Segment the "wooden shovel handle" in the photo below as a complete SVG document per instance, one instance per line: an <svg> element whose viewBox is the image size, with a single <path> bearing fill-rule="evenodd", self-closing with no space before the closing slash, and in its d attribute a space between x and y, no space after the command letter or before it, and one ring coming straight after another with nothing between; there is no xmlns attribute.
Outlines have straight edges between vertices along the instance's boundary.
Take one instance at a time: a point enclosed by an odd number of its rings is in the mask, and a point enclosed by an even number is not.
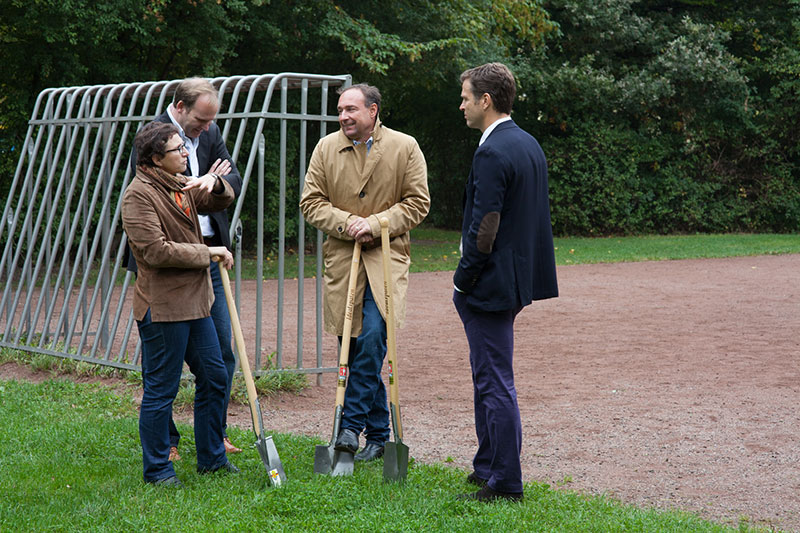
<svg viewBox="0 0 800 533"><path fill-rule="evenodd" d="M336 406L343 406L344 402L349 362L349 355L353 317L354 312L356 288L360 263L361 249L361 242L355 241L349 276L347 298L341 345L340 349L336 399Z"/></svg>
<svg viewBox="0 0 800 533"><path fill-rule="evenodd" d="M391 259L389 229L389 220L384 217L380 219L383 263L384 290L385 296L387 340L387 356L389 363L389 401L395 408L397 415L395 423L395 438L402 440L402 425L399 414L399 397L398 372L395 329L396 325L393 295L394 286L391 269Z"/></svg>
<svg viewBox="0 0 800 533"><path fill-rule="evenodd" d="M239 357L240 365L244 376L253 424L254 432L258 438L262 433L262 422L258 414L259 412L257 394L246 351L242 330L231 289L230 281L227 269L222 264L218 264L224 289L232 327ZM221 257L214 257L214 261L219 261Z"/></svg>

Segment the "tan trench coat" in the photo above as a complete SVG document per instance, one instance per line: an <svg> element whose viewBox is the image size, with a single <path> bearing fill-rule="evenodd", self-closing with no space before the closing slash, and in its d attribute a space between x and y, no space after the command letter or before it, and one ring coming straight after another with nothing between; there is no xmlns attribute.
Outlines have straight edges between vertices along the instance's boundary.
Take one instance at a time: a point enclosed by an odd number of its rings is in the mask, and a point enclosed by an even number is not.
<svg viewBox="0 0 800 533"><path fill-rule="evenodd" d="M383 126L378 118L373 135L373 145L368 155L364 144L356 145L340 130L321 139L311 157L299 206L308 222L328 235L323 247L325 272L324 314L326 332L342 335L348 280L354 242L345 232L348 217L359 216L368 218L375 241L363 248L356 293L352 335L357 336L361 331L363 296L368 282L382 316L386 317L379 218L388 217L389 224L392 276L394 280L394 300L397 328L404 324L410 258L409 231L420 223L429 212L430 198L427 183L427 168L423 154L414 138Z"/></svg>

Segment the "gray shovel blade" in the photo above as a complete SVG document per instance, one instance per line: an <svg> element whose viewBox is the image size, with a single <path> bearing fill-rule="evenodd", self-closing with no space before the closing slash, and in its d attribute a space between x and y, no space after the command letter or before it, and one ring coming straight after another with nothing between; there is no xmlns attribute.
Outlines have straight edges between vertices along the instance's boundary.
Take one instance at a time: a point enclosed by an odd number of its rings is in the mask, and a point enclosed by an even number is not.
<svg viewBox="0 0 800 533"><path fill-rule="evenodd" d="M331 473L333 464L334 452L333 443L326 445L316 445L315 450L314 469L314 473L319 474L324 474L326 475Z"/></svg>
<svg viewBox="0 0 800 533"><path fill-rule="evenodd" d="M267 470L269 483L273 486L280 486L287 480L283 467L273 440L271 436L265 437L261 436L256 442L256 446L263 463Z"/></svg>
<svg viewBox="0 0 800 533"><path fill-rule="evenodd" d="M348 476L353 474L354 468L354 454L346 451L334 451L333 465L331 475L334 476Z"/></svg>
<svg viewBox="0 0 800 533"><path fill-rule="evenodd" d="M407 477L409 448L400 441L397 442L386 442L385 445L383 459L384 457L383 474L385 480L398 481L402 481Z"/></svg>

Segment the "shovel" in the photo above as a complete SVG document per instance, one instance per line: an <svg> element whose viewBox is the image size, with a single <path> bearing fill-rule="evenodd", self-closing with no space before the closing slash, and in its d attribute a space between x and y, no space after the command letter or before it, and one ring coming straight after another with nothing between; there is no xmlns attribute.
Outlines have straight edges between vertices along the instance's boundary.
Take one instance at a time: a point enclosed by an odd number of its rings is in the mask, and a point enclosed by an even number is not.
<svg viewBox="0 0 800 533"><path fill-rule="evenodd" d="M334 450L334 446L340 430L349 366L349 356L356 287L361 253L361 243L355 242L349 278L346 308L339 358L339 365L334 420L332 437L329 445L317 445L315 449L314 473L321 474L330 474L334 476L352 475L354 468L354 453Z"/></svg>
<svg viewBox="0 0 800 533"><path fill-rule="evenodd" d="M268 483L273 486L281 486L286 480L286 475L271 435L265 437L262 416L254 382L245 348L245 344L239 319L232 293L227 269L220 264L219 268L222 280L241 367L244 376L253 424L253 429L257 439L256 447L268 473Z"/></svg>
<svg viewBox="0 0 800 533"><path fill-rule="evenodd" d="M393 300L393 294L394 286L391 275L391 263L389 231L389 222L387 218L380 218L384 285L386 311L387 348L389 371L389 394L390 412L395 440L394 442L389 441L385 443L383 472L384 480L402 481L407 477L409 451L407 446L402 442L403 432L400 412L395 327L395 314Z"/></svg>

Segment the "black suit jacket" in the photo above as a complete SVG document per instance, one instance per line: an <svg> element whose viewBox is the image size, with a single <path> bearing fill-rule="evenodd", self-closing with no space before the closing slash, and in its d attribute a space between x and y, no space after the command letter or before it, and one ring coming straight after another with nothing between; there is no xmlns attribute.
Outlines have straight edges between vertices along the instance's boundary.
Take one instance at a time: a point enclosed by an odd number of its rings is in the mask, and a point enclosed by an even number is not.
<svg viewBox="0 0 800 533"><path fill-rule="evenodd" d="M242 178L226 147L219 128L216 123L211 123L208 130L201 133L199 137L199 144L197 150L198 166L200 175L206 174L213 163L218 159L228 159L231 163L231 172L223 177L232 187L237 198L241 192ZM209 216L215 235L212 241L214 245L223 245L231 250L230 229L227 210L212 212L202 214ZM127 269L134 272L137 270L135 261L129 251L125 255ZM154 121L166 123L173 123L166 111L154 119ZM135 146L131 153L130 162L131 170L135 173L137 157Z"/></svg>
<svg viewBox="0 0 800 533"><path fill-rule="evenodd" d="M454 285L467 294L467 305L485 311L500 311L521 308L532 301L558 296L547 177L547 163L542 149L533 137L510 120L498 125L474 154L473 162L464 197L464 216L462 226L462 256L454 276Z"/></svg>

